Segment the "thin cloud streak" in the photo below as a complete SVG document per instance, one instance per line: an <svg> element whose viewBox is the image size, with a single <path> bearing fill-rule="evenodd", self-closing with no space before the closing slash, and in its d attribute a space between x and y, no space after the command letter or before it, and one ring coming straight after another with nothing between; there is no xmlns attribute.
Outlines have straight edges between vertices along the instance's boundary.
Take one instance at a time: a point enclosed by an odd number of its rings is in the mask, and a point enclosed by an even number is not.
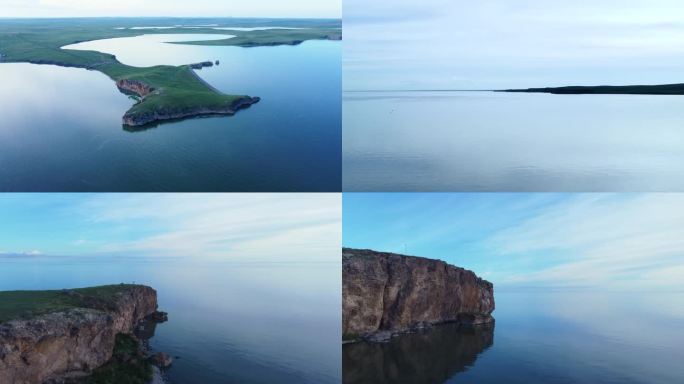
<svg viewBox="0 0 684 384"><path fill-rule="evenodd" d="M0 226L5 228L0 236L1 249L29 249L27 245L38 247L47 255L75 256L170 257L224 260L229 261L265 262L290 261L337 262L341 243L341 198L339 194L238 194L189 194L70 194L47 196L44 204L36 204L36 200L43 200L42 195L19 195L8 198L0 197L0 210L6 210L8 214L0 220Z"/></svg>
<svg viewBox="0 0 684 384"><path fill-rule="evenodd" d="M345 21L344 89L445 89L500 89L512 87L594 84L668 83L680 81L684 73L679 64L684 58L684 26L681 21L684 14L684 3L672 0L594 1L590 2L526 0L513 2L505 0L485 0L477 2L430 0L422 2L379 0L369 6L362 0L349 0L344 3Z"/></svg>

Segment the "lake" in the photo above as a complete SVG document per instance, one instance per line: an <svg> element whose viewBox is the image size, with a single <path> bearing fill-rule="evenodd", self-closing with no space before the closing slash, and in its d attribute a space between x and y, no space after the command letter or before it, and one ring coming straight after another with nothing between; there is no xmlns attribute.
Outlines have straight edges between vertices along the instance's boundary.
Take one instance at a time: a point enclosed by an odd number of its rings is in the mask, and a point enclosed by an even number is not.
<svg viewBox="0 0 684 384"><path fill-rule="evenodd" d="M62 289L125 282L148 284L157 290L160 310L169 312L169 321L158 325L154 337L150 340L151 348L178 357L167 375L170 383L325 383L336 384L341 381L341 351L339 343L341 336L341 267L339 262L314 264L290 263L229 263L190 258L182 259L74 257L0 257L0 290L43 289Z"/></svg>
<svg viewBox="0 0 684 384"><path fill-rule="evenodd" d="M160 64L186 64L206 60L220 60L220 65L196 71L200 76L222 92L262 97L260 103L231 117L217 117L194 119L160 125L155 128L132 132L122 128L121 117L135 102L118 91L113 81L97 71L20 63L0 63L0 111L3 116L0 126L0 191L340 191L341 184L341 42L309 41L300 45L252 48L178 45L160 42L158 34L147 37L102 40L83 43L86 47L114 53L125 64L145 66ZM184 35L184 40L194 40L193 35ZM172 36L165 41L179 41Z"/></svg>
<svg viewBox="0 0 684 384"><path fill-rule="evenodd" d="M532 383L677 383L684 379L684 346L682 339L684 328L684 292L616 293L585 291L541 291L496 292L495 326L465 330L454 325L437 326L426 332L400 336L385 344L356 343L343 345L343 382L347 384L362 383Z"/></svg>
<svg viewBox="0 0 684 384"><path fill-rule="evenodd" d="M612 95L563 95L481 92L345 92L343 100L343 190L348 191L605 191L684 191L684 96Z"/></svg>

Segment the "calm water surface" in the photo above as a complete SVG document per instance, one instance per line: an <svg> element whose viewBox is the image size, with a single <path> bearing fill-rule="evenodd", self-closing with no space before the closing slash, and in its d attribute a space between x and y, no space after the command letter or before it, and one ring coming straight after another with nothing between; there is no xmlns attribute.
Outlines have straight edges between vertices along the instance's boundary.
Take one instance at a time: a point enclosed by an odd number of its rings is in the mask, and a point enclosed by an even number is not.
<svg viewBox="0 0 684 384"><path fill-rule="evenodd" d="M199 75L223 92L261 96L262 102L231 117L201 118L165 124L144 131L130 132L122 129L121 118L134 102L118 91L112 81L101 73L80 69L28 64L0 64L0 111L3 117L0 126L0 191L339 191L341 176L341 73L340 68L341 46L339 42L313 41L294 46L248 48L191 46L162 43L158 36L104 40L86 43L88 47L114 53L125 64L144 66L159 64L184 64L205 60L220 60L220 65L198 71ZM178 37L170 36L167 41L178 41ZM193 40L192 35L185 35L182 39Z"/></svg>
<svg viewBox="0 0 684 384"><path fill-rule="evenodd" d="M344 190L355 191L684 191L684 96L518 94L481 92L346 92L344 98L343 167Z"/></svg>
<svg viewBox="0 0 684 384"><path fill-rule="evenodd" d="M35 289L56 289L126 282L144 283L157 289L160 309L169 313L169 321L157 326L155 335L151 340L151 348L179 357L168 372L170 383L325 383L336 384L341 381L341 352L339 342L341 335L341 281L339 264L304 265L300 264L232 264L213 262L187 262L170 259L150 259L120 258L115 260L84 258L0 258L0 290Z"/></svg>
<svg viewBox="0 0 684 384"><path fill-rule="evenodd" d="M684 342L684 293L662 293L533 292L497 292L496 324L492 328L461 329L453 325L440 326L424 333L401 336L386 344L348 344L343 347L344 383L522 383L678 383L684 381Z"/></svg>

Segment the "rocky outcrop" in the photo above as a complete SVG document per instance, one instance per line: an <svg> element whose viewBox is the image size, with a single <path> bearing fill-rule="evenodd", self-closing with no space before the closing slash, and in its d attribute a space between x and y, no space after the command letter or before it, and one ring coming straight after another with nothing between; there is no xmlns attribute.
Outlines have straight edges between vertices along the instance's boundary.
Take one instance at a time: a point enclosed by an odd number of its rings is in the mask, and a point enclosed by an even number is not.
<svg viewBox="0 0 684 384"><path fill-rule="evenodd" d="M491 314L494 308L493 284L478 277L471 271L450 265L442 261L403 255L345 248L343 252L343 337L347 340L362 338L372 341L385 341L395 334L446 322L454 322L473 325L484 324L492 322Z"/></svg>
<svg viewBox="0 0 684 384"><path fill-rule="evenodd" d="M143 98L154 91L154 88L147 84L143 82L135 80L125 79L120 79L116 81L117 87L124 93L131 93Z"/></svg>
<svg viewBox="0 0 684 384"><path fill-rule="evenodd" d="M215 115L234 115L238 110L246 108L260 101L260 97L253 97L245 96L227 105L218 107L203 107L181 108L159 108L154 110L142 112L138 112L133 109L127 112L123 117L123 124L127 126L136 127L147 125L162 121L184 119L184 118Z"/></svg>
<svg viewBox="0 0 684 384"><path fill-rule="evenodd" d="M192 64L189 64L189 67L193 69L201 69L204 67L211 67L215 64L210 61L205 61L203 62L196 63Z"/></svg>
<svg viewBox="0 0 684 384"><path fill-rule="evenodd" d="M27 384L43 383L52 380L57 381L66 377L77 377L86 375L109 360L114 348L116 335L120 333L131 334L137 323L157 311L157 295L154 289L144 286L129 286L115 294L113 298L105 299L95 296L87 296L75 291L66 291L65 295L80 295L83 308L75 308L47 314L28 320L15 320L0 324L0 383Z"/></svg>
<svg viewBox="0 0 684 384"><path fill-rule="evenodd" d="M159 352L150 357L151 363L160 368L168 368L173 362L173 358L167 354L162 352Z"/></svg>

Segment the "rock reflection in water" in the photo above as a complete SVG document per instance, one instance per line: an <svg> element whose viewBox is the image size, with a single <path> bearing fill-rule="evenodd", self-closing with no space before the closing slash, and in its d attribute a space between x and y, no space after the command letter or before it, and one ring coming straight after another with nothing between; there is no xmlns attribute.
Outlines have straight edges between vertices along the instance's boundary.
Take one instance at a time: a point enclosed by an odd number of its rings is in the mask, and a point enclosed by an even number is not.
<svg viewBox="0 0 684 384"><path fill-rule="evenodd" d="M457 324L443 324L423 332L398 336L387 343L372 343L362 342L343 345L343 384L367 383L442 383L474 364L479 354L493 344L494 324L475 327L464 327Z"/></svg>

